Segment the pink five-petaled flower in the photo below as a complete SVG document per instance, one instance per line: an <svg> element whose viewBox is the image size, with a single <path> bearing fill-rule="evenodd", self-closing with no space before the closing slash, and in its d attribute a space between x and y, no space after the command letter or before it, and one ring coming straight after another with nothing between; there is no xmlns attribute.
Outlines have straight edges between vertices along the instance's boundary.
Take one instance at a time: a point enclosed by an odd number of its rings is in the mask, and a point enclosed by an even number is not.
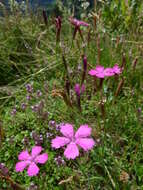
<svg viewBox="0 0 143 190"><path fill-rule="evenodd" d="M74 33L73 34L73 38L74 40L77 32L78 31L83 41L84 41L82 33L80 29L80 26L83 26L88 27L89 25L89 24L83 21L80 21L74 18L70 17L69 20L71 23L71 24L75 26Z"/></svg>
<svg viewBox="0 0 143 190"><path fill-rule="evenodd" d="M70 17L69 20L71 23L72 24L77 27L81 26L85 26L88 27L89 25L89 24L83 21L78 20L75 18Z"/></svg>
<svg viewBox="0 0 143 190"><path fill-rule="evenodd" d="M98 65L98 67L97 65L95 69L91 69L89 72L89 75L94 76L96 76L98 78L103 78L107 76L113 76L115 74L112 68L105 68L102 66Z"/></svg>
<svg viewBox="0 0 143 190"><path fill-rule="evenodd" d="M115 64L113 68L112 68L114 73L117 75L121 74L122 73L122 69L117 65L119 64Z"/></svg>
<svg viewBox="0 0 143 190"><path fill-rule="evenodd" d="M28 167L27 172L29 177L30 176L36 176L38 174L39 170L38 166L37 165L38 163L43 164L48 160L48 154L46 153L40 154L41 150L42 152L42 147L40 146L34 146L32 149L31 155L29 154L27 150L21 152L18 157L18 161L19 160L21 161L16 164L16 170L17 172L21 172L26 168Z"/></svg>
<svg viewBox="0 0 143 190"><path fill-rule="evenodd" d="M91 131L92 129L86 125L81 125L80 127L74 135L74 130L72 125L67 123L68 124L62 125L60 131L63 135L63 137L59 136L52 140L52 147L56 149L58 149L66 145L68 145L67 146L64 152L64 156L68 159L75 159L78 155L79 157L79 153L78 146L79 146L85 151L91 150L95 144L94 140L91 138L88 137L91 135Z"/></svg>

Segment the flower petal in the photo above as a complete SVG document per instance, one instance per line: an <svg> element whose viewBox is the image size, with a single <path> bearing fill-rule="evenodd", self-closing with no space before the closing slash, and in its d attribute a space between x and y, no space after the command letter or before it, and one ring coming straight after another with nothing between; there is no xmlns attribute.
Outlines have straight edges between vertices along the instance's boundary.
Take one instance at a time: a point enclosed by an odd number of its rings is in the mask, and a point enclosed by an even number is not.
<svg viewBox="0 0 143 190"><path fill-rule="evenodd" d="M61 137L57 136L56 138L52 140L52 147L57 149L61 147L62 147L70 142L70 139L69 139L65 137Z"/></svg>
<svg viewBox="0 0 143 190"><path fill-rule="evenodd" d="M44 164L48 159L48 154L46 153L44 153L40 155L35 158L35 162L37 163Z"/></svg>
<svg viewBox="0 0 143 190"><path fill-rule="evenodd" d="M103 72L104 71L104 67L100 65L97 65L96 67L96 71L99 72Z"/></svg>
<svg viewBox="0 0 143 190"><path fill-rule="evenodd" d="M32 162L28 161L22 161L17 163L16 164L16 168L15 166L16 172L21 172Z"/></svg>
<svg viewBox="0 0 143 190"><path fill-rule="evenodd" d="M106 68L104 71L104 75L107 76L113 76L114 74L114 72L112 68Z"/></svg>
<svg viewBox="0 0 143 190"><path fill-rule="evenodd" d="M89 75L94 76L96 75L96 70L95 69L91 69L88 73Z"/></svg>
<svg viewBox="0 0 143 190"><path fill-rule="evenodd" d="M30 176L36 176L38 174L39 170L38 166L33 162L29 165L27 172L29 177Z"/></svg>
<svg viewBox="0 0 143 190"><path fill-rule="evenodd" d="M119 64L115 64L113 68L114 73L117 74L121 74L122 73L122 69L117 65Z"/></svg>
<svg viewBox="0 0 143 190"><path fill-rule="evenodd" d="M89 125L81 125L79 129L77 131L75 135L75 138L78 138L87 137L91 135L91 130L93 130L89 127L87 126Z"/></svg>
<svg viewBox="0 0 143 190"><path fill-rule="evenodd" d="M91 138L79 138L76 140L76 144L77 144L86 151L90 150L91 149L92 149L95 144L94 140Z"/></svg>
<svg viewBox="0 0 143 190"><path fill-rule="evenodd" d="M95 69L96 71L95 76L96 74L96 77L100 78L104 78L105 77L104 72L104 67L99 65L95 67L97 68Z"/></svg>
<svg viewBox="0 0 143 190"><path fill-rule="evenodd" d="M80 21L80 25L88 27L89 25L89 24L83 21Z"/></svg>
<svg viewBox="0 0 143 190"><path fill-rule="evenodd" d="M71 142L67 147L64 152L64 156L68 159L75 159L78 155L79 157L79 151L77 145L73 142Z"/></svg>
<svg viewBox="0 0 143 190"><path fill-rule="evenodd" d="M38 153L39 155L42 150L42 147L40 146L34 146L32 149L32 154L31 152L32 157L34 157L38 155Z"/></svg>
<svg viewBox="0 0 143 190"><path fill-rule="evenodd" d="M65 125L61 126L60 132L61 130L61 132L65 137L72 138L74 134L73 126L71 124L67 123Z"/></svg>
<svg viewBox="0 0 143 190"><path fill-rule="evenodd" d="M18 159L21 160L29 160L31 157L28 152L27 150L25 151L23 151L19 154Z"/></svg>

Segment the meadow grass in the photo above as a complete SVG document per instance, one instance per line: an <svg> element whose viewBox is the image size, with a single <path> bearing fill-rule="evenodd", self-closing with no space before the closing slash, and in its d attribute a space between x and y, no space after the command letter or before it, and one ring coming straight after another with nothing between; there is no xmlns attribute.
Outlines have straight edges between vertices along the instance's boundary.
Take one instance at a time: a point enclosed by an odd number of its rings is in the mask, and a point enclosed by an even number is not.
<svg viewBox="0 0 143 190"><path fill-rule="evenodd" d="M142 157L143 149L143 132L142 128L143 122L142 108L143 98L143 80L142 49L143 45L141 41L142 36L123 34L122 36L115 34L104 32L103 21L99 21L95 30L92 20L90 20L91 27L90 40L88 29L82 29L84 39L84 43L78 35L74 41L72 39L73 31L73 27L69 24L68 17L63 18L61 36L60 42L56 42L56 31L54 18L49 18L47 27L45 25L41 15L35 16L29 14L24 16L18 12L13 15L1 18L0 23L0 100L0 117L1 121L0 125L1 129L0 134L0 163L4 163L10 172L5 176L0 172L0 188L6 190L22 188L27 189L31 186L31 188L49 190L77 189L102 190L100 189L111 190L109 189L139 190L143 189L143 161ZM81 152L79 157L74 160L68 160L64 158L62 150L55 150L51 148L51 139L58 133L55 128L55 125L63 122L74 124L76 128L85 123L92 127L92 135L96 143L95 148L87 153ZM95 82L93 78L87 74L85 82L86 89L81 98L81 103L82 111L78 109L76 102L76 96L74 92L74 85L81 82L83 67L82 55L87 55L88 71L99 63L106 67L111 67L117 62L120 66L124 63L124 69L122 74L118 77L112 77L104 81L102 93L99 91L95 91ZM16 173L15 166L19 152L27 147L30 151L36 140L32 133L36 133L38 139L41 134L43 139L39 142L48 154L49 158L47 163L40 167L40 174L36 177L29 178L25 171L22 173ZM38 114L32 111L31 107L39 103L41 100L43 103L42 114ZM32 99L28 101L26 97L28 94L25 87L29 82L33 87ZM72 105L69 104L69 97L67 96L66 85L66 80L70 80L70 87L71 95L70 100ZM60 155L64 160L64 164L57 165L55 158ZM21 107L22 102L26 104L27 108L23 111ZM37 90L42 92L42 96L36 97ZM17 111L15 115L10 114L14 107ZM117 91L120 81L124 81L122 86ZM50 125L50 121L55 121L54 127ZM137 66L133 65L137 57ZM62 61L64 56L67 65ZM21 187L16 187L15 181Z"/></svg>

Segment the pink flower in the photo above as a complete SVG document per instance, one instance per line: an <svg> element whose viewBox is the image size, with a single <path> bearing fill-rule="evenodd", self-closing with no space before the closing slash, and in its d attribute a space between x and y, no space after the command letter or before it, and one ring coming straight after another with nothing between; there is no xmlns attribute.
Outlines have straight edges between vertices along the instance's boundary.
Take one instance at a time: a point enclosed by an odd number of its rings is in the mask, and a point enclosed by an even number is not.
<svg viewBox="0 0 143 190"><path fill-rule="evenodd" d="M48 154L46 153L40 154L41 150L42 152L42 147L40 146L35 146L32 148L32 152L31 155L29 154L27 150L21 152L18 157L18 161L19 160L21 161L16 164L16 172L21 172L26 168L28 167L27 172L29 177L30 176L35 176L39 173L39 169L37 165L37 163L44 164L48 159Z"/></svg>
<svg viewBox="0 0 143 190"><path fill-rule="evenodd" d="M85 151L91 150L95 144L94 140L91 138L88 137L91 135L91 131L92 129L86 125L81 125L80 127L74 135L74 130L72 125L68 123L66 124L61 126L60 132L64 135L61 137L62 136L57 136L56 138L52 140L52 147L56 149L58 149L67 145L67 146L64 152L64 156L68 159L75 159L78 155L79 157L79 151L78 146L82 148Z"/></svg>
<svg viewBox="0 0 143 190"><path fill-rule="evenodd" d="M89 25L89 24L83 21L80 21L74 18L70 17L69 20L71 23L71 24L75 26L74 32L73 35L73 39L75 39L76 34L78 31L80 35L83 41L84 41L82 33L80 29L80 26L83 26L88 27Z"/></svg>
<svg viewBox="0 0 143 190"><path fill-rule="evenodd" d="M122 69L117 65L119 64L115 64L113 68L113 71L116 75L117 73L117 75L122 73Z"/></svg>
<svg viewBox="0 0 143 190"><path fill-rule="evenodd" d="M113 76L114 74L114 72L112 68L105 68L102 66L98 65L97 67L96 65L96 68L89 71L89 75L94 76L96 76L98 78L105 78L107 76Z"/></svg>
<svg viewBox="0 0 143 190"><path fill-rule="evenodd" d="M114 72L112 68L108 68L104 69L104 75L107 76L113 76L114 74Z"/></svg>
<svg viewBox="0 0 143 190"><path fill-rule="evenodd" d="M89 24L83 21L78 20L75 18L70 17L69 20L71 23L72 24L77 27L82 26L88 27L89 25Z"/></svg>

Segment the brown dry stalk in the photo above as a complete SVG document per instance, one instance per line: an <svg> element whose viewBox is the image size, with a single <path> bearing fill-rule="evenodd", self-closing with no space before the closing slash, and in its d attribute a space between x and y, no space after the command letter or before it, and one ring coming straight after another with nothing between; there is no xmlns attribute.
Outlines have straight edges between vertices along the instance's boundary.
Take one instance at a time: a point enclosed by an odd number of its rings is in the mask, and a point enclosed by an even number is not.
<svg viewBox="0 0 143 190"><path fill-rule="evenodd" d="M94 15L93 17L94 21L94 28L96 32L97 19L98 18Z"/></svg>
<svg viewBox="0 0 143 190"><path fill-rule="evenodd" d="M67 106L73 107L72 106L72 104L69 98L66 93L62 90L53 90L52 93L53 98L54 97L58 97L57 96L63 99Z"/></svg>
<svg viewBox="0 0 143 190"><path fill-rule="evenodd" d="M100 59L101 55L100 42L100 35L98 33L97 40L97 53L98 53L97 57L98 65L100 65Z"/></svg>
<svg viewBox="0 0 143 190"><path fill-rule="evenodd" d="M62 180L57 184L61 185L65 183L71 182L73 180L73 176L70 176L69 178L65 180Z"/></svg>
<svg viewBox="0 0 143 190"><path fill-rule="evenodd" d="M121 68L125 69L124 68L126 63L126 58L124 53L122 57L122 61Z"/></svg>
<svg viewBox="0 0 143 190"><path fill-rule="evenodd" d="M133 62L132 67L134 71L136 69L137 61L138 63L138 59L137 56Z"/></svg>
<svg viewBox="0 0 143 190"><path fill-rule="evenodd" d="M102 118L105 118L106 113L105 112L105 105L103 101L101 101L100 105Z"/></svg>
<svg viewBox="0 0 143 190"><path fill-rule="evenodd" d="M115 97L117 97L119 94L123 86L125 80L126 79L122 78L118 85L118 86L115 93Z"/></svg>
<svg viewBox="0 0 143 190"><path fill-rule="evenodd" d="M3 180L5 180L10 183L11 186L13 190L24 190L26 189L14 181L12 180L13 179L8 176L5 176L0 173L0 178Z"/></svg>

